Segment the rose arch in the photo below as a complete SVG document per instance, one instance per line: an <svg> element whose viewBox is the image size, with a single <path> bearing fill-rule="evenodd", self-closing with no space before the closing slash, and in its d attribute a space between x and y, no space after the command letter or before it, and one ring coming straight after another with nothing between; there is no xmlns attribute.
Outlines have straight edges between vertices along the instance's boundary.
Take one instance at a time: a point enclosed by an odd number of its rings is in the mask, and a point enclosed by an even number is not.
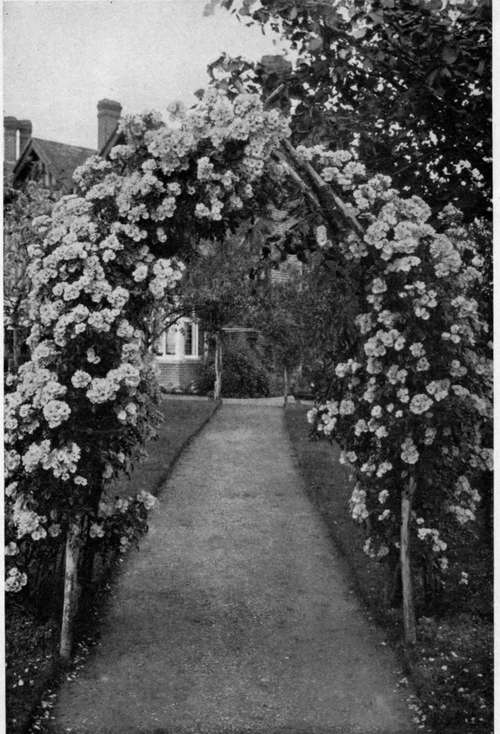
<svg viewBox="0 0 500 734"><path fill-rule="evenodd" d="M398 556L401 566L407 641L415 641L410 566L410 542L441 573L446 573L446 531L451 523L473 523L480 496L474 484L478 473L491 467L491 449L482 445L490 415L490 337L474 296L483 263L469 230L452 207L436 214L417 196L402 197L386 176L368 174L354 151L332 151L321 146L292 148L287 120L277 109L268 109L257 93L223 91L214 85L189 112L178 111L169 125L153 114L125 118L120 125L126 142L113 148L107 161L95 156L74 174L79 193L59 200L50 217L37 220L39 239L31 246L31 359L11 378L6 410L7 532L7 590L15 592L30 584L31 549L45 544L48 553L65 543L66 585L61 654L68 658L79 554L102 542L126 548L143 526L153 499L146 493L114 503L105 491L116 475L128 469L157 423L157 395L148 346L149 329L157 311L175 300L176 285L183 271L183 248L203 238L219 242L244 223L251 228L277 200L308 226L301 230L301 250L316 250L335 263L336 277L350 279L357 298L356 335L339 358L332 396L309 413L318 431L337 440L356 480L351 503L353 517L367 526L366 552L378 558ZM289 247L283 226L273 240Z"/></svg>

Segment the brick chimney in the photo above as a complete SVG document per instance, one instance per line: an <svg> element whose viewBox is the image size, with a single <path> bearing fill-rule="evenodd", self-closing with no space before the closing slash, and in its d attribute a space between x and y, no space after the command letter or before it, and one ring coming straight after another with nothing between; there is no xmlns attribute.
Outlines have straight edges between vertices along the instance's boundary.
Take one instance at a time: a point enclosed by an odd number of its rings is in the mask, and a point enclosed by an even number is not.
<svg viewBox="0 0 500 734"><path fill-rule="evenodd" d="M97 105L98 115L98 151L101 151L104 146L114 132L118 124L122 109L121 104L113 100L104 99L99 101Z"/></svg>
<svg viewBox="0 0 500 734"><path fill-rule="evenodd" d="M17 139L18 121L16 117L9 116L4 118L4 162L12 167L15 163L17 159Z"/></svg>
<svg viewBox="0 0 500 734"><path fill-rule="evenodd" d="M19 155L20 156L29 142L31 138L32 134L32 124L30 120L20 120L18 123L18 128L20 132L20 136Z"/></svg>

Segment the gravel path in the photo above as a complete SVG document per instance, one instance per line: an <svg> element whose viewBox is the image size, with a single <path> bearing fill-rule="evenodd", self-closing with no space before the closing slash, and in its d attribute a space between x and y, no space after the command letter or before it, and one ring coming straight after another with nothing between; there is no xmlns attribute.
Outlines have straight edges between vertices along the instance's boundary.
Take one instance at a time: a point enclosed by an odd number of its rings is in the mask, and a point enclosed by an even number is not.
<svg viewBox="0 0 500 734"><path fill-rule="evenodd" d="M63 685L56 708L57 732L125 734L405 734L414 732L404 693L397 691L398 667L395 658L380 644L383 639L362 612L320 520L307 500L284 427L282 411L268 406L225 405L180 458L139 552L132 555L118 583L103 630L102 641L78 678Z"/></svg>

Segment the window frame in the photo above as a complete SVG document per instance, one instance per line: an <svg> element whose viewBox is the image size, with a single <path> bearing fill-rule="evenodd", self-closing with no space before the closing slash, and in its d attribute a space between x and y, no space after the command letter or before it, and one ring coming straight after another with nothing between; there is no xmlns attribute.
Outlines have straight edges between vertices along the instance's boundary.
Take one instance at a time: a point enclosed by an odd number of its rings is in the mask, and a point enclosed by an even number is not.
<svg viewBox="0 0 500 734"><path fill-rule="evenodd" d="M164 362L173 362L177 363L188 362L197 362L202 361L203 355L199 353L199 322L195 319L188 318L172 325L167 330L163 331L159 338L160 348L160 353L156 352L157 347L155 347L154 356L157 361ZM176 335L176 344L175 353L171 354L166 354L167 337L167 333L170 329L179 330L185 330L188 326L191 330L192 354L185 354L185 335L182 335L182 354L178 354L179 344L177 334Z"/></svg>

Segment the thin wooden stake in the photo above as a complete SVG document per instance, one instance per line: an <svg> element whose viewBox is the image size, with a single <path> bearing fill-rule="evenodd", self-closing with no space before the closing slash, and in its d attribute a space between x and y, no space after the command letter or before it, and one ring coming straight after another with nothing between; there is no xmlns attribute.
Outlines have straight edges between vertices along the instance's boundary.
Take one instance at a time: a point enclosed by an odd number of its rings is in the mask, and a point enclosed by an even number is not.
<svg viewBox="0 0 500 734"><path fill-rule="evenodd" d="M407 646L415 645L416 640L416 625L413 595L413 588L411 572L410 527L410 522L412 502L416 487L414 478L410 477L409 483L403 490L401 505L400 555L403 605L404 639Z"/></svg>
<svg viewBox="0 0 500 734"><path fill-rule="evenodd" d="M60 660L66 664L70 662L73 638L73 621L77 610L78 576L78 562L80 550L80 541L81 529L79 521L76 521L69 526L66 540L64 594L60 640Z"/></svg>
<svg viewBox="0 0 500 734"><path fill-rule="evenodd" d="M286 406L288 402L289 385L287 368L285 365L284 370L284 406Z"/></svg>
<svg viewBox="0 0 500 734"><path fill-rule="evenodd" d="M221 399L222 381L222 340L221 335L218 331L215 336L215 372L214 395L214 400L218 401Z"/></svg>

